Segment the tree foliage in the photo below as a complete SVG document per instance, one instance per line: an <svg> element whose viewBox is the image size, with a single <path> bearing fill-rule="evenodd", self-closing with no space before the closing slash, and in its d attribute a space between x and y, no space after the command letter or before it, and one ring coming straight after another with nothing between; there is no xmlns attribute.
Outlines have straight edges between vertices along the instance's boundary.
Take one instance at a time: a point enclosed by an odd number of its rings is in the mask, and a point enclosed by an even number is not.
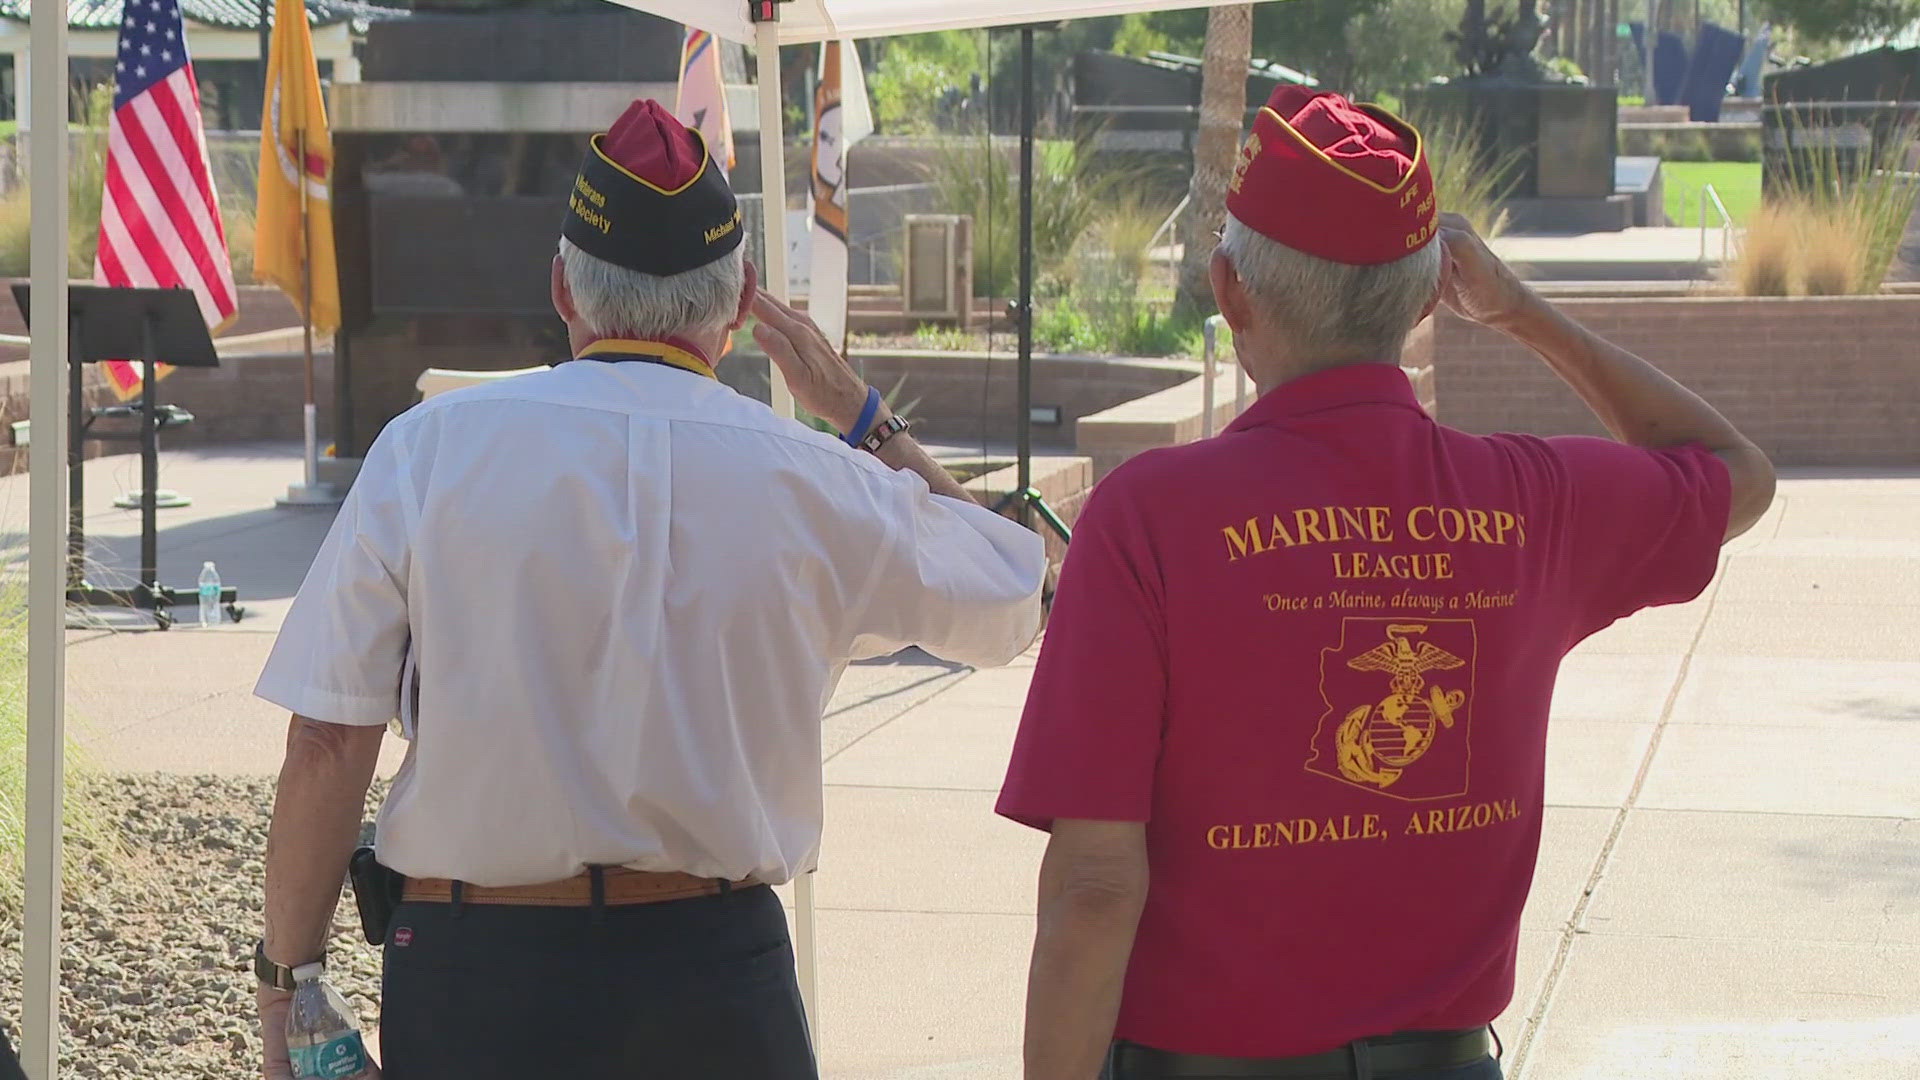
<svg viewBox="0 0 1920 1080"><path fill-rule="evenodd" d="M878 40L874 45L876 67L868 82L877 129L889 135L930 133L936 129L943 101L952 92L970 92L973 78L984 69L983 35L973 31L948 31Z"/></svg>
<svg viewBox="0 0 1920 1080"><path fill-rule="evenodd" d="M1288 0L1255 5L1253 56L1313 74L1323 85L1364 97L1396 92L1453 72L1452 49L1444 36L1459 23L1463 0ZM1202 9L1129 15L1115 34L1114 49L1138 56L1155 49L1198 57L1204 50L1206 14Z"/></svg>
<svg viewBox="0 0 1920 1080"><path fill-rule="evenodd" d="M1885 41L1920 23L1920 0L1764 0L1760 8L1766 16L1788 26L1807 39L1826 42Z"/></svg>

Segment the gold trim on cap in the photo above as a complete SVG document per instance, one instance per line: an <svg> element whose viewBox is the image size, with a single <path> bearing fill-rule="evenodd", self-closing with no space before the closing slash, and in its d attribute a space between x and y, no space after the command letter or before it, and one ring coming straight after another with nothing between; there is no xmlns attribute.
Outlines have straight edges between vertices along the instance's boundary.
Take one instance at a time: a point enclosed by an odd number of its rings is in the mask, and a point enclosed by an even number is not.
<svg viewBox="0 0 1920 1080"><path fill-rule="evenodd" d="M1411 182L1421 166L1424 155L1424 138L1417 129L1386 110L1375 105L1355 104L1357 108L1371 111L1403 128L1413 136L1414 148L1410 167L1398 183L1390 187L1382 185L1340 163L1315 144L1289 122L1269 106L1262 106L1260 112L1271 116L1283 130L1293 135L1300 144L1330 166L1357 181L1383 194L1397 194Z"/></svg>
<svg viewBox="0 0 1920 1080"><path fill-rule="evenodd" d="M686 129L700 141L702 156L701 166L692 177L676 189L665 189L637 175L607 155L600 144L606 133L594 134L590 140L590 145L596 155L607 164L629 178L665 196L671 197L681 194L700 180L712 160L712 156L703 137L697 129Z"/></svg>

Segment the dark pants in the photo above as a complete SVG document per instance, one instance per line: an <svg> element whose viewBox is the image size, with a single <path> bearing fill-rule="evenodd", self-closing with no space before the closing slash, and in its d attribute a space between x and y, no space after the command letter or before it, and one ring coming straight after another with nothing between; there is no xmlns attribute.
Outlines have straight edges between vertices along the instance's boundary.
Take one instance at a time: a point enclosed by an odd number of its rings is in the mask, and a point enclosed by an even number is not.
<svg viewBox="0 0 1920 1080"><path fill-rule="evenodd" d="M560 1076L575 1080L734 1077L762 1080L815 1080L816 1074L783 911L772 889L760 885L724 895L602 909L405 903L394 914L386 946L381 1029L382 1064L387 1080L524 1080Z"/></svg>
<svg viewBox="0 0 1920 1080"><path fill-rule="evenodd" d="M25 1073L17 1058L10 1039L4 1027L0 1027L0 1080L26 1080Z"/></svg>
<svg viewBox="0 0 1920 1080"><path fill-rule="evenodd" d="M1463 1066L1411 1072L1375 1073L1364 1077L1351 1070L1341 1074L1328 1074L1327 1080L1502 1080L1503 1075L1498 1059L1489 1056L1484 1061ZM1157 1071L1147 1072L1125 1069L1110 1061L1101 1074L1101 1080L1160 1080L1167 1075ZM1257 1080L1259 1074L1236 1071L1229 1075L1235 1080ZM1180 1080L1209 1080L1208 1076L1182 1071L1177 1074ZM1223 1080L1230 1074L1224 1074L1217 1074Z"/></svg>

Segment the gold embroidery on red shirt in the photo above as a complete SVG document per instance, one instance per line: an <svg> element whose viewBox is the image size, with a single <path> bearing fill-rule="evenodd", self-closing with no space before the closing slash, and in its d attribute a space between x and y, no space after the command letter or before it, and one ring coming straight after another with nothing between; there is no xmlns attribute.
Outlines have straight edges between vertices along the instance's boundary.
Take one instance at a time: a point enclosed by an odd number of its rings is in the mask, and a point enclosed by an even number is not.
<svg viewBox="0 0 1920 1080"><path fill-rule="evenodd" d="M1469 740L1470 724L1464 722L1469 693L1458 687L1462 674L1470 685L1477 630L1472 620L1432 620L1417 622L1349 617L1343 620L1341 643L1323 651L1321 693L1331 709L1316 732L1307 770L1401 798L1424 799L1460 796L1468 792L1468 745L1446 754L1437 771L1400 791L1389 791L1420 765L1440 739ZM1378 672L1388 675L1388 694L1376 702L1353 705L1334 702L1328 676L1336 665L1357 672ZM1466 655L1427 640L1436 630ZM1340 716L1329 741L1326 728L1336 714Z"/></svg>

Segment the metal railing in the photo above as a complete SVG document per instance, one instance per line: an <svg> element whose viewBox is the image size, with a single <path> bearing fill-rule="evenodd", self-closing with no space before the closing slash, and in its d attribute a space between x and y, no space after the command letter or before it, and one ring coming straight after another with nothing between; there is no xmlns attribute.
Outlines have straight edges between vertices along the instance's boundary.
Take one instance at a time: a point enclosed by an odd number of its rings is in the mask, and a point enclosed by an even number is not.
<svg viewBox="0 0 1920 1080"><path fill-rule="evenodd" d="M1150 259L1163 237L1168 237L1191 203L1191 192L1182 198L1152 235L1145 247ZM1170 238L1168 246L1168 270L1173 270L1177 265L1173 250L1174 245Z"/></svg>
<svg viewBox="0 0 1920 1080"><path fill-rule="evenodd" d="M1734 229L1734 223L1714 185L1707 183L1702 188L1699 201L1700 251L1699 262L1705 267L1708 254L1708 227L1707 208L1710 202L1721 221L1721 255L1720 264L1723 268L1730 262Z"/></svg>

